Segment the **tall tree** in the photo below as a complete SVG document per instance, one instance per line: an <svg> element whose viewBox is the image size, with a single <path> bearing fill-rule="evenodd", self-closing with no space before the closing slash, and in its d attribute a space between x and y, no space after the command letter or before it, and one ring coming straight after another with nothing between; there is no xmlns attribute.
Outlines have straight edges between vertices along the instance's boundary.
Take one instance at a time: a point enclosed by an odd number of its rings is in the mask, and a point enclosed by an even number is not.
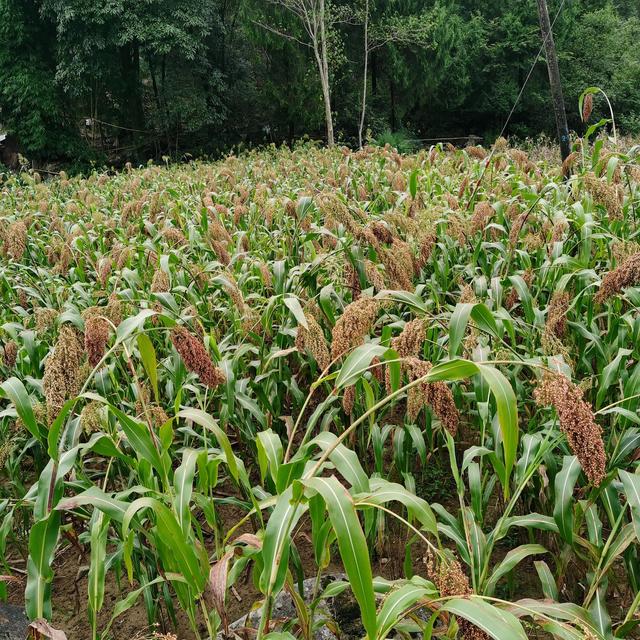
<svg viewBox="0 0 640 640"><path fill-rule="evenodd" d="M329 58L328 31L331 26L325 0L269 0L270 3L279 7L293 15L299 20L304 32L302 38L291 32L285 31L273 25L262 22L261 25L270 31L312 49L318 71L324 106L327 140L328 146L333 146L335 142L332 107L331 102L331 88L329 70Z"/></svg>
<svg viewBox="0 0 640 640"><path fill-rule="evenodd" d="M546 0L537 0L543 45L546 53L548 72L558 135L561 152L561 156L563 161L569 156L570 152L569 132L567 122L564 99L555 44Z"/></svg>
<svg viewBox="0 0 640 640"><path fill-rule="evenodd" d="M72 122L68 119L65 100L55 81L56 50L57 46L55 32L49 20L41 15L39 2L35 0L0 0L0 122L9 133L16 136L23 151L32 157L52 158L71 153L77 139Z"/></svg>
<svg viewBox="0 0 640 640"><path fill-rule="evenodd" d="M375 0L364 0L362 12L364 52L363 61L363 82L361 108L358 130L358 143L361 148L363 144L363 133L366 115L367 99L369 57L372 52L391 43L404 46L428 47L432 42L433 23L431 17L428 13L401 15L392 3L382 2L383 7L378 16L377 21L372 22L371 18L376 6Z"/></svg>
<svg viewBox="0 0 640 640"><path fill-rule="evenodd" d="M214 0L150 0L144 3L115 3L110 0L98 0L88 3L83 0L44 0L44 10L56 26L59 55L56 79L67 94L76 98L83 107L90 103L92 117L113 120L122 137L136 137L127 134L148 133L149 125L157 127L169 146L183 124L185 115L195 115L190 106L199 103L199 99L207 90L207 54L205 44L214 19ZM184 91L191 91L191 103L184 97ZM148 90L153 92L150 100L146 100Z"/></svg>

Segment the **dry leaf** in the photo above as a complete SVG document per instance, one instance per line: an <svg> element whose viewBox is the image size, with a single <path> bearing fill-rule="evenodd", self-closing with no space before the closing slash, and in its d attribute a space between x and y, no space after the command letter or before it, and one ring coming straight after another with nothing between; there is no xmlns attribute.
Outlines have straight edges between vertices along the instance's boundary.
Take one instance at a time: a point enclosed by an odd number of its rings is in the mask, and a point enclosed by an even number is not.
<svg viewBox="0 0 640 640"><path fill-rule="evenodd" d="M28 640L67 640L67 636L63 631L54 629L46 620L41 618L34 621L28 626Z"/></svg>

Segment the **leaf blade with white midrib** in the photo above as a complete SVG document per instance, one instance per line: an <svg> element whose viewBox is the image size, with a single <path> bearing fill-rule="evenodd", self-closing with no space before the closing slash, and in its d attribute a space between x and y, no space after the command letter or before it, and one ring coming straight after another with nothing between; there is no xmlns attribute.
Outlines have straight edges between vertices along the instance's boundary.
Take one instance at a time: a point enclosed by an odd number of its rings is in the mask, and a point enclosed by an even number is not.
<svg viewBox="0 0 640 640"><path fill-rule="evenodd" d="M327 478L311 478L303 481L306 486L319 493L325 501L331 522L335 532L341 557L355 597L359 605L363 624L369 638L375 638L377 625L376 611L372 572L366 540L356 513L353 501L346 490L334 476Z"/></svg>

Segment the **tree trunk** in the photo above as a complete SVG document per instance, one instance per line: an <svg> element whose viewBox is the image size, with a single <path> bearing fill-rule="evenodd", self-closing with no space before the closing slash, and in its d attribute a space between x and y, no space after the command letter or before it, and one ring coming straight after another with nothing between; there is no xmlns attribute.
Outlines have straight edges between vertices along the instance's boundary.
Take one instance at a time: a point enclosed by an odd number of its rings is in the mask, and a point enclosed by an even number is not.
<svg viewBox="0 0 640 640"><path fill-rule="evenodd" d="M377 56L374 50L371 55L371 75L372 93L373 97L377 95L378 87L378 69Z"/></svg>
<svg viewBox="0 0 640 640"><path fill-rule="evenodd" d="M120 112L117 124L124 128L118 129L113 143L117 149L128 146L133 149L127 155L132 158L137 156L138 149L136 144L138 138L145 127L140 78L140 70L139 47L136 42L125 44L119 49L120 65L120 83L118 97Z"/></svg>
<svg viewBox="0 0 640 640"><path fill-rule="evenodd" d="M369 12L369 0L365 0L364 33L364 57L363 80L362 102L361 109L361 114L358 132L359 149L363 147L363 134L366 112L367 89L368 81L368 63L369 51L368 34Z"/></svg>
<svg viewBox="0 0 640 640"><path fill-rule="evenodd" d="M165 117L165 112L157 82L154 62L152 56L148 55L147 59L152 81L152 86L158 114L160 121L160 126L168 144L169 144L168 122Z"/></svg>
<svg viewBox="0 0 640 640"><path fill-rule="evenodd" d="M327 143L330 148L335 144L332 115L328 64L326 34L325 31L325 5L324 0L320 0L319 16L320 34L320 52L316 44L315 48L320 72L324 103L327 134Z"/></svg>
<svg viewBox="0 0 640 640"><path fill-rule="evenodd" d="M551 28L546 0L537 0L541 30L545 49L550 84L557 128L557 133L560 145L562 160L564 161L570 153L569 135L564 100L555 45Z"/></svg>
<svg viewBox="0 0 640 640"><path fill-rule="evenodd" d="M323 97L325 112L325 116L327 135L327 143L329 147L333 146L335 142L334 137L330 95L329 82L327 75L326 75L324 66L321 60L318 61L320 71L320 75Z"/></svg>
<svg viewBox="0 0 640 640"><path fill-rule="evenodd" d="M126 124L133 129L143 130L144 126L144 117L140 81L140 73L139 44L135 42L123 47L120 51L122 75L123 75L123 84L122 103L125 107L125 111L124 115Z"/></svg>
<svg viewBox="0 0 640 640"><path fill-rule="evenodd" d="M391 127L392 131L397 131L396 121L395 86L394 82L392 78L390 78L390 102L391 114L390 112Z"/></svg>

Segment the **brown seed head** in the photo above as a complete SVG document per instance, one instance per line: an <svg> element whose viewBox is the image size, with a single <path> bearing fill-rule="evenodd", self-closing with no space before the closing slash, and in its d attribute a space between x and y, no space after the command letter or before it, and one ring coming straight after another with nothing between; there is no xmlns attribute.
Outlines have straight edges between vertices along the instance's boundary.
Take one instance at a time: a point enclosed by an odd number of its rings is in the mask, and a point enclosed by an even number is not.
<svg viewBox="0 0 640 640"><path fill-rule="evenodd" d="M321 327L313 315L308 313L304 315L307 319L308 329L299 324L295 343L296 347L300 353L308 351L316 361L321 370L325 370L328 366L331 359L327 342Z"/></svg>
<svg viewBox="0 0 640 640"><path fill-rule="evenodd" d="M509 156L512 160L522 171L526 172L530 172L534 170L535 166L530 160L528 154L524 151L520 149L510 149L508 153Z"/></svg>
<svg viewBox="0 0 640 640"><path fill-rule="evenodd" d="M391 183L393 191L405 191L407 183L404 174L400 170L393 174Z"/></svg>
<svg viewBox="0 0 640 640"><path fill-rule="evenodd" d="M611 246L612 255L615 260L616 264L621 264L634 255L640 253L640 243L633 241L627 241L621 240L613 243Z"/></svg>
<svg viewBox="0 0 640 640"><path fill-rule="evenodd" d="M103 405L99 402L95 401L90 401L82 410L80 416L80 423L85 434L89 435L102 430L102 409Z"/></svg>
<svg viewBox="0 0 640 640"><path fill-rule="evenodd" d="M18 262L22 257L26 249L27 239L27 228L23 220L18 220L9 226L5 232L3 248L5 254L11 259Z"/></svg>
<svg viewBox="0 0 640 640"><path fill-rule="evenodd" d="M415 268L413 256L410 245L406 242L395 237L390 248L380 248L379 253L379 257L384 267L390 287L401 290L412 291L413 287L412 279L415 272Z"/></svg>
<svg viewBox="0 0 640 640"><path fill-rule="evenodd" d="M208 216L209 220L208 231L208 235L211 242L215 241L222 242L231 242L232 239L230 235L227 231L224 225L219 219L217 213L208 209Z"/></svg>
<svg viewBox="0 0 640 640"><path fill-rule="evenodd" d="M566 332L566 314L569 307L570 299L569 293L565 291L557 291L552 296L548 310L545 330L553 334L559 339L563 338Z"/></svg>
<svg viewBox="0 0 640 640"><path fill-rule="evenodd" d="M459 303L475 303L479 301L476 296L473 288L471 284L465 284L462 288L459 299Z"/></svg>
<svg viewBox="0 0 640 640"><path fill-rule="evenodd" d="M234 224L237 226L244 217L248 215L249 209L245 205L241 204L237 204L234 208Z"/></svg>
<svg viewBox="0 0 640 640"><path fill-rule="evenodd" d="M167 293L170 289L170 281L169 276L166 272L161 269L157 269L154 273L151 286L151 293Z"/></svg>
<svg viewBox="0 0 640 640"><path fill-rule="evenodd" d="M85 328L84 341L89 363L93 367L97 366L105 353L110 333L110 323L104 316L97 315L89 315L85 321Z"/></svg>
<svg viewBox="0 0 640 640"><path fill-rule="evenodd" d="M524 226L527 220L529 213L526 211L518 215L511 227L509 235L509 244L513 247L517 246L519 237Z"/></svg>
<svg viewBox="0 0 640 640"><path fill-rule="evenodd" d="M233 302L235 307L241 315L245 315L247 311L247 306L241 291L235 278L231 272L226 272L225 275L226 283L224 288L227 293Z"/></svg>
<svg viewBox="0 0 640 640"><path fill-rule="evenodd" d="M586 189L591 195L595 204L604 207L610 217L614 219L621 219L622 215L623 193L621 185L609 184L606 179L599 179L592 171L583 176Z"/></svg>
<svg viewBox="0 0 640 640"><path fill-rule="evenodd" d="M347 306L335 325L332 332L331 359L335 359L363 343L364 337L370 330L376 318L379 305L378 301L368 297L362 297Z"/></svg>
<svg viewBox="0 0 640 640"><path fill-rule="evenodd" d="M117 327L122 322L123 312L123 302L118 298L117 294L114 293L109 296L107 304L104 310L104 315Z"/></svg>
<svg viewBox="0 0 640 640"><path fill-rule="evenodd" d="M470 223L470 232L472 235L481 231L483 231L493 216L495 212L492 206L487 201L482 201L475 205L473 214Z"/></svg>
<svg viewBox="0 0 640 640"><path fill-rule="evenodd" d="M51 327L54 323L59 314L57 310L46 308L39 308L34 311L35 317L35 321L36 331L40 332L45 331Z"/></svg>
<svg viewBox="0 0 640 640"><path fill-rule="evenodd" d="M168 227L163 230L162 234L165 239L170 246L183 246L187 244L187 240L183 233L179 229L172 227Z"/></svg>
<svg viewBox="0 0 640 640"><path fill-rule="evenodd" d="M112 250L112 256L116 263L117 269L122 269L128 262L131 257L133 252L131 247L119 245Z"/></svg>
<svg viewBox="0 0 640 640"><path fill-rule="evenodd" d="M3 353L3 362L5 366L9 368L13 368L16 362L18 351L18 346L15 341L9 340L4 344Z"/></svg>
<svg viewBox="0 0 640 640"><path fill-rule="evenodd" d="M580 156L577 152L573 152L563 161L562 168L562 174L565 178L569 176L573 167Z"/></svg>
<svg viewBox="0 0 640 640"><path fill-rule="evenodd" d="M457 196L459 201L462 197L463 197L469 184L469 180L468 176L465 175L465 176L461 182L459 188Z"/></svg>
<svg viewBox="0 0 640 640"><path fill-rule="evenodd" d="M348 262L345 267L344 276L345 274L345 288L351 291L352 301L356 300L361 297L362 289L359 274L350 262Z"/></svg>
<svg viewBox="0 0 640 640"><path fill-rule="evenodd" d="M443 382L424 382L411 388L408 393L407 402L407 414L413 422L419 413L423 406L428 406L438 418L447 431L454 436L457 432L460 417L450 388ZM409 379L413 381L426 376L432 368L432 364L413 357L405 358L404 366L408 373Z"/></svg>
<svg viewBox="0 0 640 640"><path fill-rule="evenodd" d="M583 103L582 118L584 124L588 122L591 116L593 109L593 94L590 93L585 96Z"/></svg>
<svg viewBox="0 0 640 640"><path fill-rule="evenodd" d="M394 235L392 231L387 224L381 221L372 221L368 226L371 230L376 238L383 243L389 244L393 242Z"/></svg>
<svg viewBox="0 0 640 640"><path fill-rule="evenodd" d="M342 401L342 406L345 413L348 417L353 411L355 400L355 385L347 387L344 391Z"/></svg>
<svg viewBox="0 0 640 640"><path fill-rule="evenodd" d="M225 244L223 241L213 240L212 241L210 237L210 244L212 249L220 263L225 266L229 266L231 262L231 256L227 249Z"/></svg>
<svg viewBox="0 0 640 640"><path fill-rule="evenodd" d="M366 227L358 228L354 233L355 237L360 241L365 242L369 244L373 247L377 249L379 248L380 242L376 236L373 231L369 226L364 226Z"/></svg>
<svg viewBox="0 0 640 640"><path fill-rule="evenodd" d="M562 241L564 234L568 227L567 221L563 220L557 220L551 227L551 239L550 237L551 245L550 250L556 242Z"/></svg>
<svg viewBox="0 0 640 640"><path fill-rule="evenodd" d="M588 478L594 485L598 486L606 474L606 457L601 427L596 423L592 408L583 398L583 391L565 376L559 373L546 373L534 392L535 402L540 406L553 406L557 412L561 428L566 437L572 451L578 458L583 470Z"/></svg>
<svg viewBox="0 0 640 640"><path fill-rule="evenodd" d="M441 561L434 582L442 597L465 597L473 594L469 581L460 564L456 559L447 558ZM458 618L459 636L462 640L489 640L489 636L483 631L464 618Z"/></svg>
<svg viewBox="0 0 640 640"><path fill-rule="evenodd" d="M406 323L401 334L391 341L391 346L398 353L400 357L405 358L411 356L418 357L422 351L423 346L426 336L426 327L424 319L419 318Z"/></svg>
<svg viewBox="0 0 640 640"><path fill-rule="evenodd" d="M529 253L534 253L538 250L544 246L544 239L541 234L537 233L530 232L524 237L523 242L525 248Z"/></svg>
<svg viewBox="0 0 640 640"><path fill-rule="evenodd" d="M369 260L365 260L364 267L365 265L365 272L368 283L373 286L376 291L381 291L385 289L385 284L383 275L379 270L376 264Z"/></svg>
<svg viewBox="0 0 640 640"><path fill-rule="evenodd" d="M496 139L496 140L494 144L494 150L496 153L500 153L505 151L508 147L508 143L507 139L501 136Z"/></svg>
<svg viewBox="0 0 640 640"><path fill-rule="evenodd" d="M454 211L459 209L459 203L456 197L451 194L447 192L443 195L450 209L454 210Z"/></svg>
<svg viewBox="0 0 640 640"><path fill-rule="evenodd" d="M463 219L459 213L454 213L447 218L447 234L450 238L455 239L458 243L462 245L466 242L467 236L467 221Z"/></svg>
<svg viewBox="0 0 640 640"><path fill-rule="evenodd" d="M113 262L110 257L105 257L100 260L98 267L98 272L97 274L98 280L103 287L105 287L112 269Z"/></svg>
<svg viewBox="0 0 640 640"><path fill-rule="evenodd" d="M77 395L83 378L82 363L84 350L82 336L77 330L69 325L63 325L60 330L58 339L52 351L45 362L43 381L43 386L47 407L48 418L51 423L61 410L66 400Z"/></svg>
<svg viewBox="0 0 640 640"><path fill-rule="evenodd" d="M468 146L465 150L468 155L476 159L483 160L488 156L487 151L481 147L477 146Z"/></svg>
<svg viewBox="0 0 640 640"><path fill-rule="evenodd" d="M473 592L470 586L469 579L463 571L459 562L455 559L446 558L442 560L439 567L434 581L442 597L465 596L471 595Z"/></svg>
<svg viewBox="0 0 640 640"><path fill-rule="evenodd" d="M184 362L187 369L196 374L205 385L213 389L220 384L224 383L226 379L221 369L214 365L202 342L185 328L181 326L175 326L171 332L171 339L174 346Z"/></svg>
<svg viewBox="0 0 640 640"><path fill-rule="evenodd" d="M324 193L318 200L319 208L325 219L325 226L330 229L335 229L341 224L352 234L357 235L360 226L357 222L347 206L338 196L330 193Z"/></svg>
<svg viewBox="0 0 640 640"><path fill-rule="evenodd" d="M640 252L628 258L619 266L615 269L607 273L602 280L601 286L598 292L595 296L594 301L598 303L603 303L611 297L620 293L627 287L634 286L640 283Z"/></svg>
<svg viewBox="0 0 640 640"><path fill-rule="evenodd" d="M437 241L437 237L435 233L426 233L421 236L419 243L419 250L417 259L415 261L415 267L417 271L417 275L426 265L430 258Z"/></svg>
<svg viewBox="0 0 640 640"><path fill-rule="evenodd" d="M264 286L268 288L272 287L272 278L271 273L267 264L261 261L258 264Z"/></svg>

